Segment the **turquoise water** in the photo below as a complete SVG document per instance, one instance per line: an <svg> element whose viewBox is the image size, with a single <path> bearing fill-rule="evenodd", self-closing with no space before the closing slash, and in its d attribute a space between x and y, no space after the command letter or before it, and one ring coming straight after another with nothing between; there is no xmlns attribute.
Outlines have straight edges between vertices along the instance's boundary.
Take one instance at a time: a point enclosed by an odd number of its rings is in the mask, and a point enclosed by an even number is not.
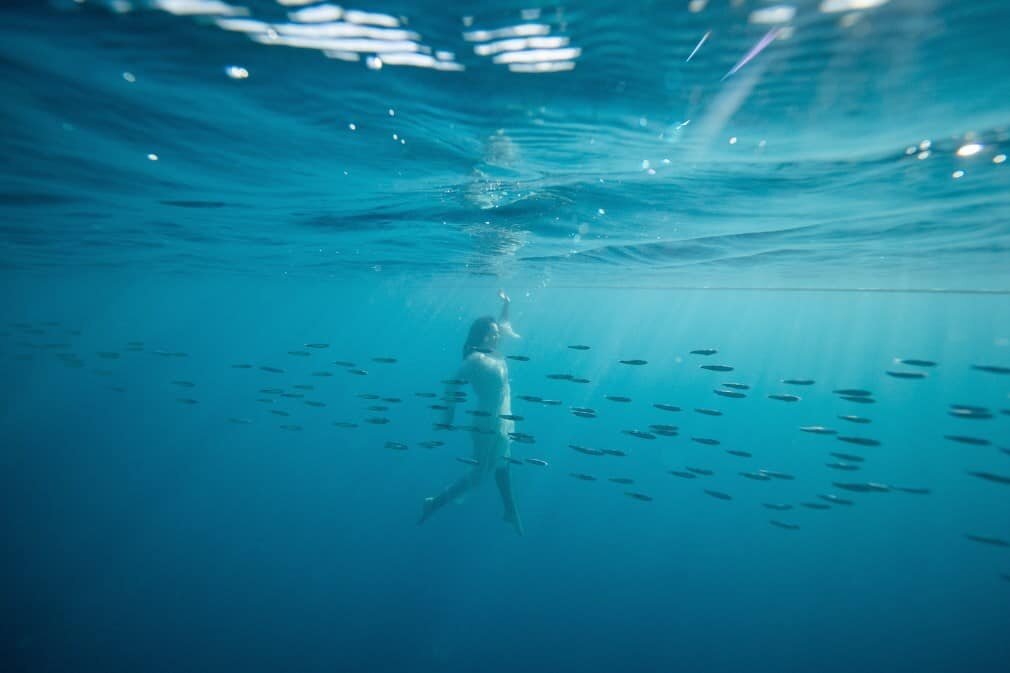
<svg viewBox="0 0 1010 673"><path fill-rule="evenodd" d="M886 2L767 3L690 3L457 6L426 2L369 4L310 25L302 7L252 1L242 17L206 3L26 3L3 8L0 225L3 512L3 659L13 671L409 670L1002 671L1010 648L1010 318L1007 63L1004 3ZM437 428L444 379L454 376L471 321L498 312L497 289L507 289L518 340L503 343L517 413L511 476L526 535L514 534L491 482L417 526L422 504L467 470L471 433ZM545 41L506 44L476 32L508 29ZM344 42L278 44L307 34L307 26Z"/></svg>

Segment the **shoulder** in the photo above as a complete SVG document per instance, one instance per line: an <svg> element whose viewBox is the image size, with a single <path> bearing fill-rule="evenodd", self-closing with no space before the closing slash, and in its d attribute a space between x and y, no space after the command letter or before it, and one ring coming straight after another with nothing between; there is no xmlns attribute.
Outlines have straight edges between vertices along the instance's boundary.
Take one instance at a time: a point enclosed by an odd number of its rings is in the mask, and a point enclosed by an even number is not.
<svg viewBox="0 0 1010 673"><path fill-rule="evenodd" d="M503 364L503 360L480 352L471 352L461 365L460 373L479 371L486 371L500 368Z"/></svg>

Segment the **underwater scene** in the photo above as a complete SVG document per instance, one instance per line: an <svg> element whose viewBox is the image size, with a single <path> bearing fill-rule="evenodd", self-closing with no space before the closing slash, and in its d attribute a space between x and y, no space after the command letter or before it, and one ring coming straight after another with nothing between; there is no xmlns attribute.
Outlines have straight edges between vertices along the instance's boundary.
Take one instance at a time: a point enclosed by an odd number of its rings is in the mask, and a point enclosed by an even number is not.
<svg viewBox="0 0 1010 673"><path fill-rule="evenodd" d="M0 177L0 392L2 672L631 671L894 672L1004 671L1010 658L1010 106L1010 3L939 0L589 0L564 4L363 0L352 6L319 0L25 0L0 7Z"/></svg>

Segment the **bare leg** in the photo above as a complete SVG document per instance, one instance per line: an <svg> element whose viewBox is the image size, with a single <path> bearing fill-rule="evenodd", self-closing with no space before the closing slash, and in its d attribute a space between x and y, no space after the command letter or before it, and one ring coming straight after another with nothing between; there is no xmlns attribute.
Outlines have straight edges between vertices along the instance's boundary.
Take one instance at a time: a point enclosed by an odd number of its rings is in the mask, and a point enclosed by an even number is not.
<svg viewBox="0 0 1010 673"><path fill-rule="evenodd" d="M504 519L507 523L511 523L514 528L519 535L523 535L524 531L520 517L517 510L512 489L509 467L507 465L497 469L495 473L496 481L501 496L505 511L504 514Z"/></svg>
<svg viewBox="0 0 1010 673"><path fill-rule="evenodd" d="M441 493L433 497L425 498L422 509L422 513L418 521L418 525L423 523L436 511L448 503L459 497L479 482L479 474L478 469L475 469L464 475L451 484Z"/></svg>

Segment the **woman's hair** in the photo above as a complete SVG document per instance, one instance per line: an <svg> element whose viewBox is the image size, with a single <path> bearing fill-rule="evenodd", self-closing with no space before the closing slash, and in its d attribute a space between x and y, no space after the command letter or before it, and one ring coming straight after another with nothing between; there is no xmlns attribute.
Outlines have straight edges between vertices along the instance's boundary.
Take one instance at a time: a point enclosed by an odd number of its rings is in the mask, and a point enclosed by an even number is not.
<svg viewBox="0 0 1010 673"><path fill-rule="evenodd" d="M472 324L462 350L462 358L464 359L475 350L479 348L488 334L497 323L492 316L485 316L475 320Z"/></svg>

